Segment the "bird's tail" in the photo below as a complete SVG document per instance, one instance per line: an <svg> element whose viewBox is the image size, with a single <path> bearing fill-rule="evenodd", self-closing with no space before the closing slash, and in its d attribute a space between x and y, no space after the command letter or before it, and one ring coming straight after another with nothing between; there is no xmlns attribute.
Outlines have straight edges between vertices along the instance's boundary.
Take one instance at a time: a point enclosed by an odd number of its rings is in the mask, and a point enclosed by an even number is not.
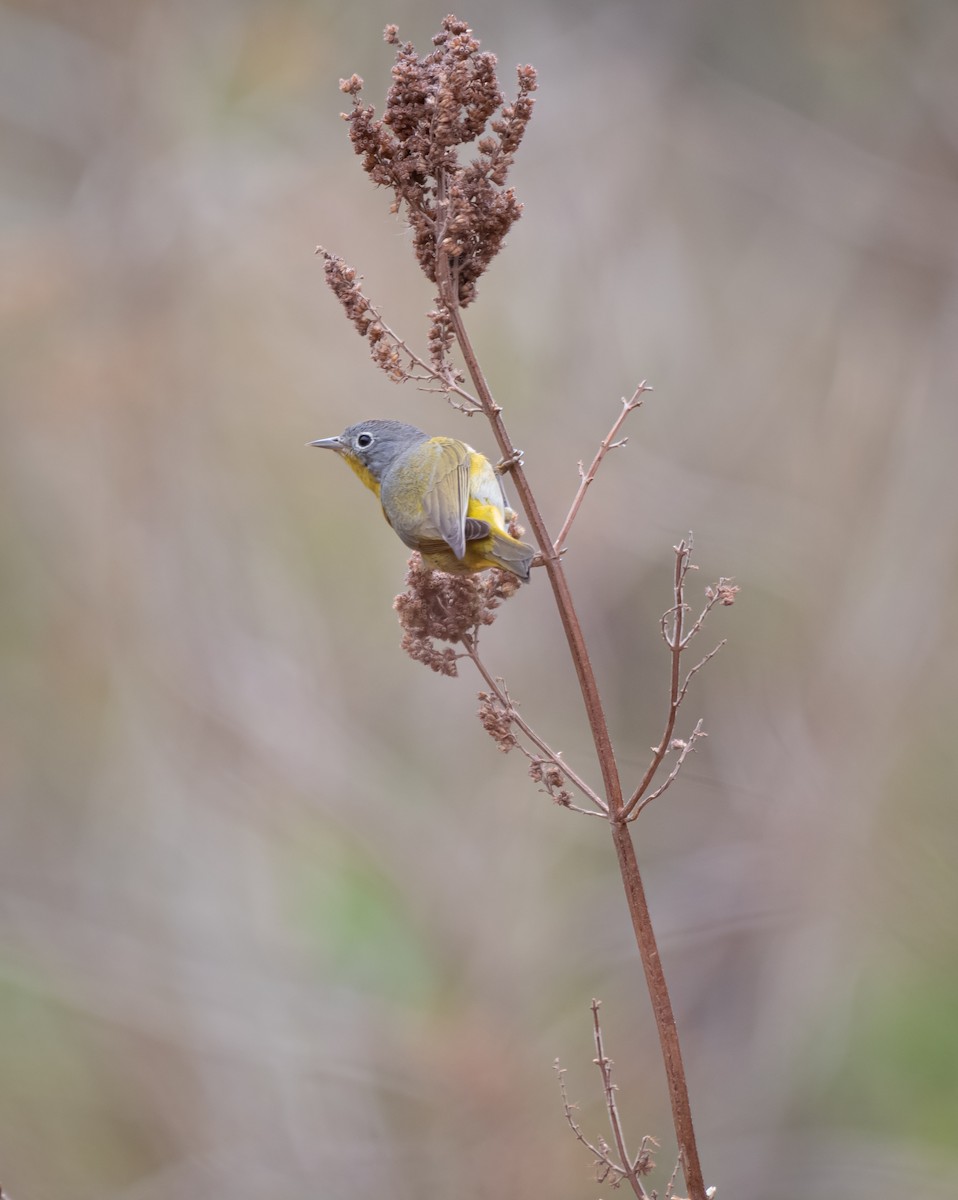
<svg viewBox="0 0 958 1200"><path fill-rule="evenodd" d="M529 582L532 562L536 552L534 548L508 535L492 531L492 544L487 556L498 566L514 574L523 582Z"/></svg>

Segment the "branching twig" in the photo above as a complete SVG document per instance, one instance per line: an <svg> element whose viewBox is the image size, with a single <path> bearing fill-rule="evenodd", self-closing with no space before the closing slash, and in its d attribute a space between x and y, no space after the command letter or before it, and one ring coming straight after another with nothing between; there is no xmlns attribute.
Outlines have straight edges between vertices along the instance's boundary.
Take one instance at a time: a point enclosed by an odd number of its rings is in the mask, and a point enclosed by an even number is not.
<svg viewBox="0 0 958 1200"><path fill-rule="evenodd" d="M565 521L554 543L555 552L560 553L564 548L573 524L588 488L594 480L601 462L610 450L625 446L628 441L627 437L615 441L619 431L629 414L643 403L642 396L653 389L643 380L629 399L622 399L623 408L606 437L602 441L589 469L585 471L581 460L579 464L580 484Z"/></svg>
<svg viewBox="0 0 958 1200"><path fill-rule="evenodd" d="M608 1145L601 1139L601 1147L587 1140L573 1114L578 1107L569 1101L564 1078L566 1070L560 1066L560 1062L556 1058L554 1065L559 1084L565 1117L578 1141L585 1146L594 1155L598 1181L601 1183L611 1179L613 1187L617 1187L622 1178L626 1177L626 1171L610 1157ZM598 1179L598 1171L600 1167L605 1169L602 1177Z"/></svg>
<svg viewBox="0 0 958 1200"><path fill-rule="evenodd" d="M691 562L692 538L691 534L674 548L675 562L673 587L674 604L661 618L662 635L670 651L671 659L669 705L665 726L660 742L653 748L652 757L644 775L623 810L623 818L630 821L653 799L662 794L670 785L697 739L706 736L699 721L688 742L676 744L682 752L671 775L660 787L649 793L650 786L673 742L673 735L677 714L693 677L726 644L723 640L690 669L683 681L681 673L681 656L695 635L700 631L707 616L716 604L732 605L738 589L729 579L721 578L717 585L706 589L706 604L696 620L687 629L686 620L689 609L684 597L687 573L695 568Z"/></svg>
<svg viewBox="0 0 958 1200"><path fill-rule="evenodd" d="M663 636L671 651L670 700L665 729L659 743L653 750L653 755L645 774L623 810L623 816L627 819L645 794L660 765L666 754L671 741L678 709L678 699L680 691L680 662L683 645L683 621L687 610L684 600L684 588L685 578L690 566L691 538L690 534L688 539L682 541L675 548L674 594L675 604L662 618L662 628ZM671 620L671 633L668 627Z"/></svg>
<svg viewBox="0 0 958 1200"><path fill-rule="evenodd" d="M638 1165L640 1161L641 1151L634 1163L629 1156L615 1098L616 1087L613 1082L611 1073L612 1061L605 1055L599 1016L600 1001L593 999L591 1006L596 1054L595 1062L599 1068L602 1079L606 1106L617 1150L624 1168L623 1174L628 1180L636 1196L643 1200L647 1200L647 1194L638 1177Z"/></svg>
<svg viewBox="0 0 958 1200"><path fill-rule="evenodd" d="M689 671L679 691L677 699L677 704L681 706L692 678L723 648L726 643L726 639L723 639L710 651L693 667ZM688 643L688 639L686 639L686 646Z"/></svg>
<svg viewBox="0 0 958 1200"><path fill-rule="evenodd" d="M681 1166L681 1159L677 1159L671 1175L667 1183L665 1191L665 1200L671 1200L674 1196L674 1190L678 1173Z"/></svg>
<svg viewBox="0 0 958 1200"><path fill-rule="evenodd" d="M643 1136L638 1150L633 1157L629 1154L616 1099L617 1088L612 1079L612 1060L605 1055L599 1012L601 1002L594 998L591 1005L593 1017L593 1034L596 1051L595 1063L599 1069L602 1080L605 1105L610 1122L615 1148L614 1153L604 1139L598 1139L598 1145L587 1140L572 1114L576 1106L569 1102L564 1081L564 1072L557 1059L555 1063L566 1118L578 1140L588 1148L595 1157L597 1172L601 1169L614 1187L618 1187L622 1180L627 1180L635 1196L640 1200L654 1200L655 1193L649 1195L641 1181L641 1177L649 1174L656 1168L651 1153L659 1144L651 1135Z"/></svg>
<svg viewBox="0 0 958 1200"><path fill-rule="evenodd" d="M739 589L733 580L721 576L716 585L706 588L706 604L697 619L685 634L682 644L683 650L699 631L708 615L717 604L731 606ZM689 540L689 550L691 550L691 534Z"/></svg>

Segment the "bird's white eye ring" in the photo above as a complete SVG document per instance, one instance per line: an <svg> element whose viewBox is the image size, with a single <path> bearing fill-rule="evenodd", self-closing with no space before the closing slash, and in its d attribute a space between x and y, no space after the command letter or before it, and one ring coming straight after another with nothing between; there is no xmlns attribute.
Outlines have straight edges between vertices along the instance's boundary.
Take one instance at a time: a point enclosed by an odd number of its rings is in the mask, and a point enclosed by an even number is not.
<svg viewBox="0 0 958 1200"><path fill-rule="evenodd" d="M372 435L367 432L361 432L356 439L356 444L358 448L365 449L372 445L374 440Z"/></svg>

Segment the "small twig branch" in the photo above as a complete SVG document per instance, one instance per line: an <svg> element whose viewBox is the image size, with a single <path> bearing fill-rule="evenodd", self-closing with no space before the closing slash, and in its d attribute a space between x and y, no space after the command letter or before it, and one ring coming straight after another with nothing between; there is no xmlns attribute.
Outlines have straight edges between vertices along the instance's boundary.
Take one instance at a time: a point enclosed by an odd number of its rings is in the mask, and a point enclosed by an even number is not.
<svg viewBox="0 0 958 1200"><path fill-rule="evenodd" d="M726 643L727 639L723 639L700 660L688 673L680 689L677 700L679 706L684 699L690 683L695 674L703 668L723 647Z"/></svg>
<svg viewBox="0 0 958 1200"><path fill-rule="evenodd" d="M615 1097L616 1087L612 1080L612 1061L605 1055L599 1013L600 1001L593 999L592 1004L594 1038L596 1049L596 1057L595 1061L599 1068L602 1079L607 1110L617 1151L623 1168L623 1177L628 1179L634 1193L641 1200L648 1200L648 1195L638 1177L638 1166L641 1154L632 1162L628 1153Z"/></svg>
<svg viewBox="0 0 958 1200"><path fill-rule="evenodd" d="M649 1174L655 1167L655 1163L652 1157L653 1152L659 1147L660 1143L650 1135L644 1135L641 1141L639 1149L632 1162L633 1170L639 1175ZM656 1200L654 1191L651 1200Z"/></svg>
<svg viewBox="0 0 958 1200"><path fill-rule="evenodd" d="M686 741L675 739L670 743L670 748L680 749L680 753L670 774L659 786L643 798L630 813L628 819L633 820L653 801L663 794L676 779L687 757L693 750L697 741L708 736L702 728L703 723L700 719Z"/></svg>
<svg viewBox="0 0 958 1200"><path fill-rule="evenodd" d="M596 476L598 469L609 450L626 446L628 437L616 440L619 431L629 414L643 403L642 396L653 389L643 380L630 398L622 400L622 410L607 435L602 441L589 469L585 472L582 462L579 463L580 483L565 521L554 543L554 552L561 553L568 539L571 528L587 491Z"/></svg>
<svg viewBox="0 0 958 1200"><path fill-rule="evenodd" d="M706 604L694 622L687 624L689 608L684 599L687 571L696 569L690 562L692 539L691 535L675 547L674 604L661 618L662 636L670 651L671 662L669 708L664 732L660 741L653 749L652 757L645 774L624 808L624 819L631 820L669 787L698 739L706 736L699 721L687 743L672 740L678 711L685 698L692 679L718 652L726 643L724 638L681 678L681 656L697 633L701 630L708 615L717 604L732 605L739 589L729 578L720 578L716 585L706 588ZM661 786L649 793L649 788L667 753L672 748L680 749L681 753L673 771Z"/></svg>
<svg viewBox="0 0 958 1200"><path fill-rule="evenodd" d="M699 631L708 615L717 604L731 605L739 589L730 578L720 577L716 585L708 587L706 591L707 602L699 616L685 634L683 641L683 649ZM688 546L691 550L691 538Z"/></svg>
<svg viewBox="0 0 958 1200"><path fill-rule="evenodd" d="M499 703L510 719L550 762L554 764L572 784L596 806L596 810L574 809L592 815L607 815L608 809L604 801L565 761L559 752L554 751L528 724L519 712L502 681L491 674L479 655L476 638L470 635L464 635L461 640L466 653ZM517 741L516 746L531 759L535 758ZM572 804L563 807L575 808Z"/></svg>
<svg viewBox="0 0 958 1200"><path fill-rule="evenodd" d="M603 1149L594 1144L586 1138L573 1115L577 1107L569 1101L565 1084L565 1069L560 1067L559 1059L555 1059L554 1066L559 1084L565 1117L577 1140L586 1147L595 1158L597 1169L600 1165L606 1169L604 1177L598 1181L604 1183L607 1179L612 1178L612 1186L616 1187L618 1182L628 1174L621 1165L613 1160L607 1152L608 1148L603 1141Z"/></svg>
<svg viewBox="0 0 958 1200"><path fill-rule="evenodd" d="M465 389L457 379L455 368L450 366L445 373L439 370L416 353L382 318L380 311L370 303L369 310L379 323L384 334L394 346L406 356L411 367L415 367L422 374L414 374L408 369L403 372L405 379L410 382L425 384L434 382L435 386L423 386L416 389L426 393L437 393L460 397L458 402L450 400L453 406L470 415L475 412L481 412L482 408L475 396Z"/></svg>
<svg viewBox="0 0 958 1200"><path fill-rule="evenodd" d="M623 818L628 819L647 791L667 752L672 739L679 703L681 687L680 662L683 648L683 627L687 609L684 600L685 578L690 567L692 540L691 534L675 547L674 594L674 605L662 618L663 636L671 652L669 707L665 729L658 745L654 747L651 761L640 783L623 809Z"/></svg>
<svg viewBox="0 0 958 1200"><path fill-rule="evenodd" d="M656 1168L652 1155L659 1143L650 1135L643 1136L635 1156L630 1156L616 1101L617 1088L612 1078L612 1060L605 1054L599 1012L601 1002L593 998L591 1009L593 1016L593 1034L596 1051L595 1063L599 1068L602 1080L605 1105L611 1126L615 1151L601 1137L595 1144L585 1137L573 1114L577 1107L569 1101L564 1080L565 1071L561 1068L557 1059L554 1064L558 1078L565 1116L576 1137L594 1156L598 1182L610 1180L612 1188L617 1188L623 1180L627 1180L635 1196L640 1200L655 1200L656 1192L648 1193L641 1182L642 1177L651 1173Z"/></svg>
<svg viewBox="0 0 958 1200"><path fill-rule="evenodd" d="M685 584L688 571L696 569L690 562L692 539L691 534L675 547L674 604L660 619L663 639L669 648L671 661L669 707L664 731L659 743L653 748L650 763L642 779L623 810L624 819L631 820L654 799L661 795L671 784L685 759L699 738L706 736L699 721L687 743L672 740L678 711L685 698L692 679L718 652L725 644L724 638L681 678L681 656L697 633L701 630L708 615L717 604L732 605L739 589L730 579L720 578L717 584L706 589L707 603L693 623L687 624L689 607L685 601ZM673 748L681 749L681 753L673 771L660 787L649 793L649 788L666 755Z"/></svg>

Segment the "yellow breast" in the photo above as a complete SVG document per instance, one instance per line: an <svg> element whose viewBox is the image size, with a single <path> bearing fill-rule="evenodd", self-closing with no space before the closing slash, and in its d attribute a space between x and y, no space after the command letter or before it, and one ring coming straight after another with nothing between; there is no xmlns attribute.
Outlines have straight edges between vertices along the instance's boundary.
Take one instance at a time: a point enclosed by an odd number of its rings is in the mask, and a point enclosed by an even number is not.
<svg viewBox="0 0 958 1200"><path fill-rule="evenodd" d="M372 474L366 466L351 454L343 454L342 457L363 483L368 488L378 497L380 496L380 483Z"/></svg>

